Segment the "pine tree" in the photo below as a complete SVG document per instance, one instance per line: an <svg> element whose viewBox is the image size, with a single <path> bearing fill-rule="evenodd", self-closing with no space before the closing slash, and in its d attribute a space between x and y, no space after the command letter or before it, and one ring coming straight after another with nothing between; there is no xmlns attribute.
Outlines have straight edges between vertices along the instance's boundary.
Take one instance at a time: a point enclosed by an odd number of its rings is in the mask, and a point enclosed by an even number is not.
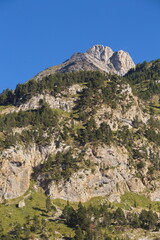
<svg viewBox="0 0 160 240"><path fill-rule="evenodd" d="M52 203L50 197L47 197L46 202L46 211L49 212L51 211L52 207Z"/></svg>
<svg viewBox="0 0 160 240"><path fill-rule="evenodd" d="M75 231L75 235L74 239L77 240L84 240L84 235L82 229L78 226L76 230Z"/></svg>
<svg viewBox="0 0 160 240"><path fill-rule="evenodd" d="M81 202L80 202L78 206L77 215L77 222L80 227L82 230L86 230L88 228L89 224L89 219L88 217L86 208L83 206Z"/></svg>
<svg viewBox="0 0 160 240"><path fill-rule="evenodd" d="M77 217L76 212L73 208L73 207L68 204L70 203L67 203L67 204L64 208L62 212L62 216L65 220L66 224L71 227L76 227L77 223Z"/></svg>
<svg viewBox="0 0 160 240"><path fill-rule="evenodd" d="M114 213L114 217L115 221L118 225L124 225L126 222L125 216L123 211L119 206Z"/></svg>

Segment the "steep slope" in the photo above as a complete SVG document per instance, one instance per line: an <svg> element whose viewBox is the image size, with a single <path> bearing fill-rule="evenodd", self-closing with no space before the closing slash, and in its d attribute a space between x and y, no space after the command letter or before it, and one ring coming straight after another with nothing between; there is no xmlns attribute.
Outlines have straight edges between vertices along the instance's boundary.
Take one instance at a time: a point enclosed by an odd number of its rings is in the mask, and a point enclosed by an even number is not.
<svg viewBox="0 0 160 240"><path fill-rule="evenodd" d="M149 62L144 61L142 64L137 64L136 68L135 69L131 69L126 75L126 79L127 78L129 83L133 86L135 92L138 96L146 101L150 101L154 104L155 99L156 97L158 101L159 99L160 87L160 59L157 59L157 60ZM156 104L158 104L158 102L157 100Z"/></svg>
<svg viewBox="0 0 160 240"><path fill-rule="evenodd" d="M129 53L126 52L121 50L117 52L113 52L111 48L103 46L104 45L96 45L92 47L86 52L84 53L78 53L74 54L71 58L62 64L58 66L54 67L51 67L43 71L36 76L35 79L41 79L45 76L58 72L64 73L65 72L70 72L84 70L98 70L103 71L109 73L114 73L122 76L126 74L130 69L135 67L135 65L129 54Z"/></svg>
<svg viewBox="0 0 160 240"><path fill-rule="evenodd" d="M32 80L23 85L19 85L14 92L3 93L0 98L3 105L0 118L1 176L0 178L1 190L0 196L2 200L15 198L25 193L29 187L30 180L34 179L52 199L61 198L68 200L80 201L85 201L95 196L106 196L111 201L120 201L120 195L127 191L140 192L150 196L152 200L160 201L160 185L159 180L160 152L159 147L160 139L158 114L153 115L143 101L133 94L132 89L124 78L99 72L84 71L75 73L56 74L45 78L41 81ZM11 106L7 106L8 103L16 103Z"/></svg>
<svg viewBox="0 0 160 240"><path fill-rule="evenodd" d="M44 239L53 240L65 239L126 240L140 240L144 239L151 240L160 239L160 152L160 61L145 62L132 69L123 77L132 64L128 55L122 51L115 53L109 48L97 45L93 47L83 54L76 54L69 60L60 66L49 69L37 78L29 81L24 84L18 84L14 91L6 90L0 96L0 208L1 212L0 221L0 239L9 240L15 239L30 240ZM120 75L112 74L115 72ZM96 69L101 71L92 71Z"/></svg>

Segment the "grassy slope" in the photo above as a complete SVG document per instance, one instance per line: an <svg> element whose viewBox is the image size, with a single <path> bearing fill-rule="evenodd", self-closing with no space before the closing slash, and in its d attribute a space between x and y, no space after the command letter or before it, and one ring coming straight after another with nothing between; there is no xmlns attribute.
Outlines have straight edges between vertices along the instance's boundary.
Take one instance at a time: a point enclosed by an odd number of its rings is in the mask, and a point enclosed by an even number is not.
<svg viewBox="0 0 160 240"><path fill-rule="evenodd" d="M49 215L46 212L45 203L46 205L46 195L41 192L32 192L25 200L25 202L26 206L22 208L18 208L17 205L20 200L24 199L24 197L19 198L11 201L9 201L5 204L0 204L0 213L1 211L0 217L0 221L5 232L6 232L10 229L10 225L17 223L24 224L26 221L26 217L28 217L32 218L36 215L40 217L41 218L48 219L47 224L47 228L52 230L58 232L64 236L73 236L74 234L73 230L69 228L62 222L53 221L53 217Z"/></svg>
<svg viewBox="0 0 160 240"><path fill-rule="evenodd" d="M66 226L62 220L54 220L54 218L46 212L45 203L46 205L46 196L40 190L39 192L31 191L30 196L27 192L27 197L24 196L20 198L10 201L4 204L0 204L0 221L6 233L10 229L10 225L17 223L24 224L26 221L26 217L29 216L32 218L36 215L42 218L47 219L47 229L53 230L51 232L56 232L66 237L74 237L74 230ZM118 208L116 207L121 207L122 209L131 211L140 212L142 208L144 209L148 209L150 208L160 214L160 202L153 202L148 199L142 195L140 195L133 193L125 193L121 198L121 203L111 203L112 210ZM94 206L98 206L103 203L108 201L103 197L96 197L83 204L87 207L91 204ZM111 236L119 236L123 235L123 229L117 230L112 226L107 229L103 229L103 231L108 233ZM59 209L63 210L63 209L67 203L67 201L59 199L55 199L57 200L53 200L53 204ZM17 207L18 202L25 198L25 202L26 206L22 208ZM76 202L69 202L76 210L78 203ZM126 232L130 232L130 229L125 229ZM141 229L141 234L143 231Z"/></svg>

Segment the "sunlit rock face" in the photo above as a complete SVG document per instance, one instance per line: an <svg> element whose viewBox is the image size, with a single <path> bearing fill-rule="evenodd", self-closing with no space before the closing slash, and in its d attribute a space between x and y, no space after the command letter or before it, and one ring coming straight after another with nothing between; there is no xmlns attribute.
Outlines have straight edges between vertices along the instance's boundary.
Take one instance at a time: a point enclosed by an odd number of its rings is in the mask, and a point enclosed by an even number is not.
<svg viewBox="0 0 160 240"><path fill-rule="evenodd" d="M94 70L98 70L103 71L109 73L113 73L117 74L121 76L125 75L130 69L135 67L135 65L130 55L126 52L122 50L115 52L109 47L101 45L95 45L89 49L84 53L76 53L72 55L70 59L69 59L63 63L57 66L51 67L39 73L35 78L36 80L41 79L45 76L52 74L55 72L62 72L60 73L69 72L79 71Z"/></svg>

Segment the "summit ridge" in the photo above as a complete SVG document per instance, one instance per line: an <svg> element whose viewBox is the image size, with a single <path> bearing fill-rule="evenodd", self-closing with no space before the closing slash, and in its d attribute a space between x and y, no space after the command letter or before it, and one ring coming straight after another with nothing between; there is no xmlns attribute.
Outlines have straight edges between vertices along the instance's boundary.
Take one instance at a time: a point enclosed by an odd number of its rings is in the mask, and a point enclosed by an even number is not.
<svg viewBox="0 0 160 240"><path fill-rule="evenodd" d="M130 69L135 67L135 65L129 53L122 50L115 52L109 47L101 45L95 45L90 48L84 53L79 53L79 52L72 55L70 59L69 59L63 63L57 66L51 67L41 72L36 76L36 80L41 79L46 76L52 74L56 72L62 73L69 72L81 71L92 70L97 70L109 73L113 73L122 76L126 74Z"/></svg>

